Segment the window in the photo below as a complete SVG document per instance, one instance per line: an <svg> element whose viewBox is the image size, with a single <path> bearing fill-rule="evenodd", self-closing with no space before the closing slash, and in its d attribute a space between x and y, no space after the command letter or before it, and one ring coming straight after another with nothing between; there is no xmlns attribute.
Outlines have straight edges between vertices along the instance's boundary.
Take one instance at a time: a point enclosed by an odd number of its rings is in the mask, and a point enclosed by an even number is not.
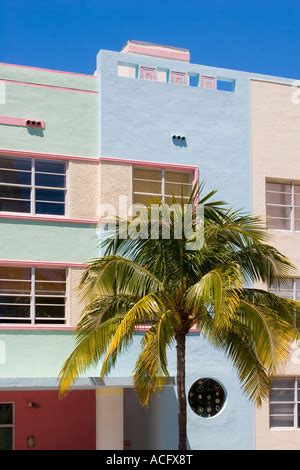
<svg viewBox="0 0 300 470"><path fill-rule="evenodd" d="M138 66L134 64L120 63L119 62L117 66L118 76L130 78L137 78L137 74Z"/></svg>
<svg viewBox="0 0 300 470"><path fill-rule="evenodd" d="M266 204L267 228L274 229L278 229L296 231L300 231L300 184L292 182L267 181L266 186Z"/></svg>
<svg viewBox="0 0 300 470"><path fill-rule="evenodd" d="M177 85L186 85L187 79L187 74L182 72L171 71L171 83Z"/></svg>
<svg viewBox="0 0 300 470"><path fill-rule="evenodd" d="M217 90L225 91L230 92L234 92L235 90L235 82L237 82L233 79L227 78L217 78Z"/></svg>
<svg viewBox="0 0 300 470"><path fill-rule="evenodd" d="M276 283L272 284L268 287L268 291L272 293L281 297L293 300L300 300L300 279L297 278L293 279L287 279L283 281L279 287ZM300 328L300 323L297 319L296 321L296 325L299 330ZM295 320L296 318L296 313L295 315Z"/></svg>
<svg viewBox="0 0 300 470"><path fill-rule="evenodd" d="M273 379L270 394L270 427L273 428L279 427L290 428L294 428L298 429L300 426L300 377L279 377Z"/></svg>
<svg viewBox="0 0 300 470"><path fill-rule="evenodd" d="M194 74L190 73L189 75L188 73L189 81L189 86L192 87L199 87L199 76L198 74Z"/></svg>
<svg viewBox="0 0 300 470"><path fill-rule="evenodd" d="M36 268L26 267L0 267L0 323L47 324L65 324L65 319L66 276L66 269L60 269Z"/></svg>
<svg viewBox="0 0 300 470"><path fill-rule="evenodd" d="M160 200L168 204L172 204L172 196L179 198L183 197L187 203L192 189L192 182L193 172L181 172L173 170L151 168L143 168L135 167L133 170L133 202L136 204L144 204L146 205L154 199L160 198Z"/></svg>
<svg viewBox="0 0 300 470"><path fill-rule="evenodd" d="M157 72L155 68L145 67L140 67L140 79L145 80L154 80L154 82L157 78Z"/></svg>
<svg viewBox="0 0 300 470"><path fill-rule="evenodd" d="M271 285L268 289L268 291L284 298L286 298L294 300L300 300L300 279L296 278L298 279L290 279L284 280L280 286L279 286L275 284Z"/></svg>
<svg viewBox="0 0 300 470"><path fill-rule="evenodd" d="M0 403L0 450L13 450L14 432L14 407L13 403Z"/></svg>
<svg viewBox="0 0 300 470"><path fill-rule="evenodd" d="M28 159L0 157L0 211L35 214L61 215L65 215L66 172L66 163L62 162Z"/></svg>
<svg viewBox="0 0 300 470"><path fill-rule="evenodd" d="M203 76L201 76L201 87L203 88L215 90L216 88L216 81L215 77Z"/></svg>
<svg viewBox="0 0 300 470"><path fill-rule="evenodd" d="M225 391L220 383L210 378L201 378L195 382L192 386L189 391L188 398L189 404L191 408L195 413L203 418L208 418L212 417L216 415L220 412L224 405L225 399Z"/></svg>
<svg viewBox="0 0 300 470"><path fill-rule="evenodd" d="M157 81L162 82L168 82L168 77L169 73L168 69L158 68L157 71Z"/></svg>

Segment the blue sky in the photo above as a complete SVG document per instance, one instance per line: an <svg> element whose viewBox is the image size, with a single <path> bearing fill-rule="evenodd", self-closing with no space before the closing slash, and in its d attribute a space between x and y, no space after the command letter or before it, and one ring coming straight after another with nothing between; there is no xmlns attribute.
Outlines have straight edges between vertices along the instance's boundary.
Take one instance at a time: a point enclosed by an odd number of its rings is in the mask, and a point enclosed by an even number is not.
<svg viewBox="0 0 300 470"><path fill-rule="evenodd" d="M0 0L0 61L84 73L93 73L95 69L95 56L99 49L119 50L129 38L189 48L191 52L191 62L295 78L300 78L299 54L300 50L300 0L279 1L275 0L134 0L50 0Z"/></svg>

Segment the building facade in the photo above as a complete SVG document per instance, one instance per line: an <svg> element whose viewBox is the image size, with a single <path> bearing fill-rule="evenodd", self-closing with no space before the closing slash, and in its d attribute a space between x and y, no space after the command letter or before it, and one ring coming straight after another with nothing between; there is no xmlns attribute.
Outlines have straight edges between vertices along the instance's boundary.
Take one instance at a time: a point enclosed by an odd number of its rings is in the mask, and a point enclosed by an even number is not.
<svg viewBox="0 0 300 470"><path fill-rule="evenodd" d="M74 345L73 332L83 308L76 289L87 261L99 255L100 206L109 203L117 207L119 196L127 196L129 203L142 202L154 193L166 199L182 185L188 190L197 178L205 182L206 190L219 189L219 196L234 206L259 215L266 221L274 244L300 268L300 168L297 158L300 139L297 127L300 113L292 80L192 64L187 50L129 40L121 52L99 51L95 75L83 75L0 63L0 418L0 448L36 449L173 449L177 447L177 405L175 384L168 384L160 395L154 397L148 409L141 408L132 386L132 373L144 331L137 331L132 348L121 357L109 378L99 381L99 368L91 369L77 381L72 392L62 400L58 399L57 376ZM187 393L193 385L201 388L212 387L222 403L206 416L197 414L188 405L188 436L190 449L300 449L298 417L298 390L300 386L300 369L296 350L285 372L274 381L270 399L258 411L242 392L237 375L224 355L214 349L194 331L187 338ZM296 277L281 295L300 297L300 281ZM170 374L175 375L175 351L169 351Z"/></svg>

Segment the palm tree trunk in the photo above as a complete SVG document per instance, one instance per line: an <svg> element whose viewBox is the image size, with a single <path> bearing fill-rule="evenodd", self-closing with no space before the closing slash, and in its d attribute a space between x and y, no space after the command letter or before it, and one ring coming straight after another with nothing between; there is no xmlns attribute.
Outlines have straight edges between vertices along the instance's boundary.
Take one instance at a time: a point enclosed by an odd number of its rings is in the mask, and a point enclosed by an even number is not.
<svg viewBox="0 0 300 470"><path fill-rule="evenodd" d="M187 417L186 402L185 379L185 356L186 340L186 336L184 332L179 332L176 337L177 343L176 350L177 348L177 384L178 406L178 423L179 435L178 450L186 450L187 442Z"/></svg>

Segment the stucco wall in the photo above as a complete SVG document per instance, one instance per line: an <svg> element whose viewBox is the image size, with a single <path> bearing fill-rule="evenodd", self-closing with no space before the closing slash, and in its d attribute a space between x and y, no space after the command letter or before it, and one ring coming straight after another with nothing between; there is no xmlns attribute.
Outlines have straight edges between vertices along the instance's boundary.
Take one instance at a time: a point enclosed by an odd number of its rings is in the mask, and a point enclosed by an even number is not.
<svg viewBox="0 0 300 470"><path fill-rule="evenodd" d="M193 413L188 405L188 434L190 449L254 449L254 437L253 430L254 422L253 407L246 397L242 394L238 378L222 352L214 350L206 341L201 340L199 336L188 336L187 341L187 392L194 382L201 377L210 377L220 381L226 389L227 399L223 409L215 418L205 419ZM64 362L74 346L72 332L56 331L25 331L0 331L0 340L6 344L6 363L0 366L0 377L6 378L45 377L57 377ZM168 386L168 391L151 404L151 426L153 433L151 444L153 449L169 449L175 446L177 410L176 390ZM141 335L136 335L132 346L120 358L110 376L119 378L119 384L122 384L122 377L131 377L140 347ZM173 347L168 356L170 375L176 375L175 351ZM95 377L99 376L100 367L93 367L83 375ZM23 359L26 350L26 360Z"/></svg>
<svg viewBox="0 0 300 470"><path fill-rule="evenodd" d="M96 256L96 230L94 225L86 225L33 221L23 221L16 220L0 219L0 231L1 235L0 244L0 259L11 260L55 261L64 262L80 262L84 263Z"/></svg>
<svg viewBox="0 0 300 470"><path fill-rule="evenodd" d="M69 285L69 302L68 300L69 308L69 325L73 326L77 325L83 309L84 305L80 298L79 285L84 269L76 268L70 268L69 271L68 281Z"/></svg>
<svg viewBox="0 0 300 470"><path fill-rule="evenodd" d="M201 179L206 181L206 190L219 188L221 197L236 207L250 208L250 189L249 128L249 74L247 73L133 54L124 54L108 51L100 51L97 58L97 68L100 79L99 110L100 155L132 159L195 165L199 166ZM157 67L179 71L209 75L214 75L236 79L236 92L232 93L135 79L117 76L117 61ZM175 146L171 138L173 134L186 136L186 147Z"/></svg>
<svg viewBox="0 0 300 470"><path fill-rule="evenodd" d="M294 88L285 84L280 84L251 80L252 150L253 212L265 221L266 217L266 178L277 178L283 180L299 180L300 176L299 154L300 148L300 135L299 130L300 106L292 103L292 95ZM266 401L261 408L256 410L256 445L258 449L300 449L300 430L269 430L269 403ZM293 232L282 230L269 230L272 244L288 257L296 267L296 275L300 275L300 232ZM299 359L295 350L290 361L283 373L289 375L300 375Z"/></svg>
<svg viewBox="0 0 300 470"><path fill-rule="evenodd" d="M132 203L132 165L128 164L123 164L103 162L100 165L100 177L101 199L100 197L101 204L111 204L118 212L119 202L119 196L127 196L129 207Z"/></svg>
<svg viewBox="0 0 300 470"><path fill-rule="evenodd" d="M294 90L291 86L260 81L251 81L252 129L252 169L253 191L253 210L255 214L261 216L265 222L266 214L266 192L265 183L267 178L277 178L283 180L297 180L300 176L299 154L300 148L300 136L298 123L300 116L300 105L291 103ZM269 230L272 243L292 260L300 273L300 232L291 232L283 230Z"/></svg>
<svg viewBox="0 0 300 470"><path fill-rule="evenodd" d="M97 220L99 213L100 192L99 177L99 164L70 161L68 165L68 189L67 193L68 203L68 216L72 218L87 219L92 219Z"/></svg>
<svg viewBox="0 0 300 470"><path fill-rule="evenodd" d="M4 125L0 125L0 136L1 148L19 150L89 156L97 156L97 111L98 95L54 88L48 88L29 86L17 83L6 83L6 104L0 104L0 115L32 119L40 119L45 121L46 125L45 129L29 128Z"/></svg>
<svg viewBox="0 0 300 470"><path fill-rule="evenodd" d="M11 391L9 392L0 392L0 402L10 402L14 403L15 415L15 424L14 447L17 450L27 450L27 436L34 436L35 440L35 446L33 450L95 450L95 391L74 391L61 401L58 396L58 392L54 391ZM30 402L36 402L39 408L28 407Z"/></svg>

